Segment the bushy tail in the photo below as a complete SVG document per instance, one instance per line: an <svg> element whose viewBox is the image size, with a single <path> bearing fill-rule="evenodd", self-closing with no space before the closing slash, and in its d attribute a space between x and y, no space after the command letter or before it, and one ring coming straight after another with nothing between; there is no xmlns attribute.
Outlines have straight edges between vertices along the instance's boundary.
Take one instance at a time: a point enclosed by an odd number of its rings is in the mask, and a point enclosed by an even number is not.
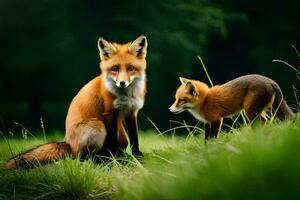
<svg viewBox="0 0 300 200"><path fill-rule="evenodd" d="M277 112L276 115L279 119L283 121L284 120L294 120L296 116L287 104L284 98L281 90L279 86L275 83L274 82L273 87L274 89L276 94L274 102L273 107Z"/></svg>
<svg viewBox="0 0 300 200"><path fill-rule="evenodd" d="M5 167L8 169L15 169L19 167L26 167L24 168L32 167L38 164L45 164L51 161L59 159L64 157L69 154L70 154L71 150L70 145L64 142L49 142L51 143L43 144L27 151L19 154L10 159L5 163Z"/></svg>

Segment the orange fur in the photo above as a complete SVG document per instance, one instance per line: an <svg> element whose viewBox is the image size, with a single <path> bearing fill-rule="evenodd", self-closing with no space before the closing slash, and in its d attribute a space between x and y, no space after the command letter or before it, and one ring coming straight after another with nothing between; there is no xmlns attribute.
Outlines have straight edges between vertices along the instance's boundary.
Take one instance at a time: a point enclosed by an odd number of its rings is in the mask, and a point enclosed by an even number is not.
<svg viewBox="0 0 300 200"><path fill-rule="evenodd" d="M242 76L226 83L222 85L218 85L210 88L204 83L199 81L186 79L187 78L180 78L182 85L177 90L175 96L176 100L170 108L171 112L179 113L185 110L189 111L198 119L206 123L205 139L212 137L217 137L224 117L229 117L235 114L241 110L244 110L249 121L252 122L259 114L264 122L267 120L265 110L273 106L275 110L278 108L277 116L282 120L289 119L289 120L294 119L295 116L286 103L279 87L274 81L266 77L259 75L248 75L246 76Z"/></svg>
<svg viewBox="0 0 300 200"><path fill-rule="evenodd" d="M132 154L139 156L143 156L140 151L138 142L137 117L138 110L142 108L146 91L146 55L147 41L145 36L141 36L134 41L123 45L115 43L111 43L101 38L97 41L101 59L100 68L102 73L84 86L73 99L70 105L66 119L66 130L65 141L59 145L56 143L45 144L21 154L7 161L6 168L16 168L22 163L32 162L45 163L49 161L58 159L68 154L73 157L80 156L84 158L88 155L92 153L105 156L116 153L125 149L128 144L127 134L124 128L124 124L128 131L128 135L132 148Z"/></svg>
<svg viewBox="0 0 300 200"><path fill-rule="evenodd" d="M28 151L27 151L15 156L5 163L5 167L9 169L13 169L19 167L31 167L38 164L44 164L53 160L57 160L57 159L65 157L69 152L70 154L70 146L64 142L52 142L37 147Z"/></svg>

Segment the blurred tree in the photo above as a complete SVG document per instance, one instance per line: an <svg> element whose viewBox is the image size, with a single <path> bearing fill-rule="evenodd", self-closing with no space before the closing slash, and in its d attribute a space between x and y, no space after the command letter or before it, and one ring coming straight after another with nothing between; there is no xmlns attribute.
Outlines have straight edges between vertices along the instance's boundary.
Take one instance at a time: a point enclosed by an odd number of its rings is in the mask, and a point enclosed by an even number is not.
<svg viewBox="0 0 300 200"><path fill-rule="evenodd" d="M33 128L37 128L39 124L39 119L42 115L42 105L43 101L61 100L67 98L62 94L70 88L61 87L62 82L69 72L73 62L72 53L78 49L77 45L72 44L76 35L71 32L70 22L73 20L72 9L70 9L70 2L64 1L63 3L59 1L40 1L34 0L30 2L24 1L1 1L0 12L0 16L1 30L0 35L2 47L1 58L1 67L3 71L1 78L1 95L5 96L1 100L9 102L11 113L17 116L9 116L15 120L19 120L19 112L27 112L27 117L21 121ZM21 110L14 110L14 105L20 102L26 102ZM63 67L69 65L70 67Z"/></svg>
<svg viewBox="0 0 300 200"><path fill-rule="evenodd" d="M298 34L300 30L298 13L299 2L291 0L284 1L274 0L259 1L259 0L248 1L228 0L229 1L218 0L217 3L222 6L222 10L226 13L225 23L229 33L228 37L224 40L217 39L216 43L212 44L209 51L211 56L212 54L221 56L221 60L226 60L226 65L225 69L229 66L230 70L221 74L226 74L226 80L234 76L244 73L260 73L269 76L279 83L289 99L293 98L291 88L292 84L299 84L293 71L277 64L273 64L271 61L277 58L283 58L293 63L297 63L297 58L290 46L299 44L299 39ZM218 69L216 66L218 61L213 61L213 68Z"/></svg>
<svg viewBox="0 0 300 200"><path fill-rule="evenodd" d="M201 53L206 56L205 48L208 43L208 35L213 34L222 37L226 37L227 31L224 22L224 14L217 6L206 0L201 1L193 0L186 1L182 0L149 1L141 3L139 0L134 0L129 4L123 2L121 9L115 19L118 24L119 31L127 32L126 36L136 35L140 33L145 33L149 39L148 68L148 96L144 111L156 123L165 128L169 128L169 119L174 117L169 113L168 108L173 100L175 90L179 83L178 76L187 76L193 78L205 78L201 73L197 59L197 54Z"/></svg>
<svg viewBox="0 0 300 200"><path fill-rule="evenodd" d="M239 75L253 72L267 75L279 82L285 91L293 91L289 88L296 78L291 70L276 64L272 64L271 59L282 58L292 63L296 63L296 57L290 49L291 44L298 46L299 21L297 17L297 2L287 1L274 1L268 0L263 2L256 0L249 2L233 0L224 1L198 0L157 0L140 2L136 0L124 1L119 0L103 1L96 0L84 1L34 0L30 1L2 0L0 4L0 39L1 43L0 54L0 116L4 122L0 127L12 127L12 122L16 121L31 129L39 127L39 118L43 117L46 128L51 129L63 129L68 104L81 87L99 73L99 57L96 43L99 35L111 41L122 42L131 41L141 34L145 34L149 40L148 57L148 92L145 107L142 111L151 118L160 128L165 129L169 127L169 119L192 119L189 115L174 116L169 113L168 108L172 101L176 88L179 84L178 75L207 81L197 58L198 53L202 56L215 83L222 83ZM146 127L145 118L141 117L140 123Z"/></svg>

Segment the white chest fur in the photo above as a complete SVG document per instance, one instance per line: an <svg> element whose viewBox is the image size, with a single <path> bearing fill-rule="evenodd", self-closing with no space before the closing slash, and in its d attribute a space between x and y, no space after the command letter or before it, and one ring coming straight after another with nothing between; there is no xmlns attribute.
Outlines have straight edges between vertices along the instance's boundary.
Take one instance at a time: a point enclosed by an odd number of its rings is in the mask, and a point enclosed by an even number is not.
<svg viewBox="0 0 300 200"><path fill-rule="evenodd" d="M107 87L109 91L113 93L116 97L116 98L113 103L113 107L116 109L120 110L122 113L126 113L141 109L144 105L144 101L145 100L141 99L142 92L144 91L145 87L145 80L144 76L136 78L127 88L121 88L117 87L115 83L111 78L107 77L105 81Z"/></svg>
<svg viewBox="0 0 300 200"><path fill-rule="evenodd" d="M198 109L194 108L195 109L188 109L188 110L194 117L200 121L205 122L207 122L207 120L205 120L205 119L200 113Z"/></svg>
<svg viewBox="0 0 300 200"><path fill-rule="evenodd" d="M120 96L122 97L118 97L114 100L113 105L114 108L119 110L124 113L129 112L136 110L138 110L142 108L144 103L143 100L138 97L134 97Z"/></svg>

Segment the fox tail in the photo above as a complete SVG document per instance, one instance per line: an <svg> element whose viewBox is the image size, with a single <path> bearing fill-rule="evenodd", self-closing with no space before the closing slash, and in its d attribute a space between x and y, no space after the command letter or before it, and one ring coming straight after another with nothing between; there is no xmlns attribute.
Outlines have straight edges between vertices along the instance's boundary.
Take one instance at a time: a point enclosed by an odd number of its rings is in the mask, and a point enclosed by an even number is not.
<svg viewBox="0 0 300 200"><path fill-rule="evenodd" d="M29 168L34 166L38 164L45 164L51 162L49 161L57 160L66 156L70 154L71 150L71 149L70 145L64 142L52 142L44 144L38 146L34 148L21 153L9 159L5 164L5 168L10 169L15 169L20 167Z"/></svg>
<svg viewBox="0 0 300 200"><path fill-rule="evenodd" d="M273 84L273 89L274 89L276 94L274 103L273 105L274 109L277 109L277 113L276 114L280 120L294 120L296 116L290 108L287 103L284 99L282 92L280 88L277 84Z"/></svg>

